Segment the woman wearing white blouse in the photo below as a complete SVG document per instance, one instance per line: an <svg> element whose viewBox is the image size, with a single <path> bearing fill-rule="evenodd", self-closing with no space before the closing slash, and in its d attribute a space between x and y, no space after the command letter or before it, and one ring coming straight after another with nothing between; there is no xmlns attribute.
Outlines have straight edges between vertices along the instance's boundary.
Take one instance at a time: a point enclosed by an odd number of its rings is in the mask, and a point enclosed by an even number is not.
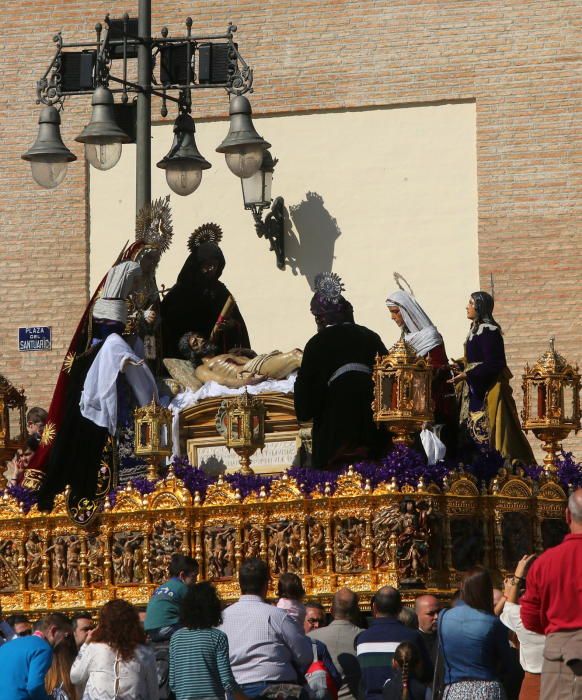
<svg viewBox="0 0 582 700"><path fill-rule="evenodd" d="M101 611L98 626L89 639L82 647L71 669L71 679L74 684L84 686L82 700L159 700L159 692L154 653L145 644L145 638L136 609L129 603L123 600L114 600L105 604Z"/></svg>
<svg viewBox="0 0 582 700"><path fill-rule="evenodd" d="M519 700L539 700L545 636L526 629L521 620L520 613L519 598L525 591L527 571L537 555L526 555L518 562L514 575L506 579L504 594L498 606L502 609L500 616L501 622L516 634L519 644L520 663L525 673L520 693Z"/></svg>

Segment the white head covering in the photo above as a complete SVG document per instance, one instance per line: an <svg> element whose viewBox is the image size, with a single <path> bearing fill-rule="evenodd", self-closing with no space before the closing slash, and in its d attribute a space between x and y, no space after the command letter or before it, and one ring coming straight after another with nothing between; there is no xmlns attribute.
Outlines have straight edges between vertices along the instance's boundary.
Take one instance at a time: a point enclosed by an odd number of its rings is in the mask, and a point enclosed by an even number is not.
<svg viewBox="0 0 582 700"><path fill-rule="evenodd" d="M432 349L444 343L443 338L415 298L405 291L398 290L389 295L386 301L387 306L397 306L400 310L406 326L404 335L404 339L414 348L418 355L424 356Z"/></svg>
<svg viewBox="0 0 582 700"><path fill-rule="evenodd" d="M127 261L111 268L108 274L100 298L94 303L93 314L94 318L116 321L126 324L127 320L127 305L126 300L133 287L135 279L141 275L141 268L138 262Z"/></svg>

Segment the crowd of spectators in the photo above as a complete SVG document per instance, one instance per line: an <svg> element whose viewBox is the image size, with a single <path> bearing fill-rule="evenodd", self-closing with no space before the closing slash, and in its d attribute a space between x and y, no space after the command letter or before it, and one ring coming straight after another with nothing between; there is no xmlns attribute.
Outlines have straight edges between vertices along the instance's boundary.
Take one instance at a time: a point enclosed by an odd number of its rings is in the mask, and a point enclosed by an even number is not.
<svg viewBox="0 0 582 700"><path fill-rule="evenodd" d="M333 597L329 617L320 602L306 599L301 577L291 573L280 575L275 606L266 600L270 582L268 565L260 559L245 559L238 572L241 596L225 608L211 582L197 582L198 563L190 557L175 553L169 566L169 580L155 590L145 612L119 598L103 605L96 620L87 612L78 612L71 618L54 611L32 624L28 618L16 615L3 620L0 609L0 697L4 700L242 700L257 698L312 700L574 700L582 700L582 488L570 495L566 517L570 530L562 544L538 556L524 556L498 593L494 590L490 572L479 566L465 573L460 590L447 602L427 593L416 597L413 608L404 606L400 590L383 585L372 598L371 617L366 617L355 592L341 587Z"/></svg>

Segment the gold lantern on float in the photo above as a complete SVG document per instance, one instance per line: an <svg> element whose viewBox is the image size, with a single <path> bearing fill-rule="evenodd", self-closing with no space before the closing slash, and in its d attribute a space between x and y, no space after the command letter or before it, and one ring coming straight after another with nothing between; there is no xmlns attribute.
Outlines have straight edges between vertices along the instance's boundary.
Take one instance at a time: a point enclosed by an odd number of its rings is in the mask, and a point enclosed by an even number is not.
<svg viewBox="0 0 582 700"><path fill-rule="evenodd" d="M134 411L135 439L135 455L145 457L148 464L147 478L153 481L158 478L158 468L161 458L170 456L172 452L172 414L170 410L161 406L154 398L151 403Z"/></svg>
<svg viewBox="0 0 582 700"><path fill-rule="evenodd" d="M232 449L240 456L241 474L250 474L254 473L250 465L250 456L258 449L263 449L265 444L265 415L266 411L263 401L256 396L250 396L246 390L243 394L230 399L226 399L223 403L226 447Z"/></svg>
<svg viewBox="0 0 582 700"><path fill-rule="evenodd" d="M402 337L389 351L386 356L377 356L373 372L374 386L374 399L373 403L374 419L377 423L386 423L388 428L394 435L394 443L412 446L414 438L414 433L419 431L424 423L432 420L431 399L431 368L427 360L417 355L411 346Z"/></svg>
<svg viewBox="0 0 582 700"><path fill-rule="evenodd" d="M531 430L538 439L542 441L542 448L546 454L543 461L544 471L547 476L553 475L557 472L556 457L562 448L561 441L565 439L573 429L576 433L580 428L580 375L577 366L572 366L555 349L555 339L552 335L550 339L550 347L531 368L526 364L522 386L524 397L522 413L522 424L525 431Z"/></svg>
<svg viewBox="0 0 582 700"><path fill-rule="evenodd" d="M6 466L6 461L13 458L16 450L23 448L26 437L26 398L23 388L19 390L4 377L0 374L0 489L4 489L6 485L6 479L4 473Z"/></svg>

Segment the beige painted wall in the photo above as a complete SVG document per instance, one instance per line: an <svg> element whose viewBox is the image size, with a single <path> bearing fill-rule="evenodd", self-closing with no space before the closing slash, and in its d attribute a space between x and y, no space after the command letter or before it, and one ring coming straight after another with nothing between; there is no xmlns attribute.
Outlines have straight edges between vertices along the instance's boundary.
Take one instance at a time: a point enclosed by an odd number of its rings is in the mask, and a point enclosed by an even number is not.
<svg viewBox="0 0 582 700"><path fill-rule="evenodd" d="M309 310L310 284L318 271L333 269L346 283L346 295L354 306L357 321L378 331L388 345L399 337L385 310L384 298L394 289L393 272L398 270L410 283L417 297L442 332L450 355L459 355L467 328L464 308L469 293L478 288L476 129L475 103L441 105L311 114L254 119L256 128L272 145L272 154L280 159L273 182L273 196L283 195L289 212L287 254L297 260L296 269L278 270L267 243L256 236L251 214L243 209L240 183L228 170L222 156L213 151L228 129L227 121L198 124L197 141L200 151L214 166L205 172L199 191L185 198L172 194L175 233L173 244L160 263L157 283L172 285L186 256L186 242L191 231L206 220L221 224L225 233L222 246L228 263L222 278L238 300L256 351L303 346L315 329ZM90 171L91 250L90 263L92 290L108 268L124 241L133 237L135 146L125 147L120 163L109 172ZM152 161L156 162L167 153L173 137L170 125L153 128ZM169 194L163 171L153 167L152 197Z"/></svg>

